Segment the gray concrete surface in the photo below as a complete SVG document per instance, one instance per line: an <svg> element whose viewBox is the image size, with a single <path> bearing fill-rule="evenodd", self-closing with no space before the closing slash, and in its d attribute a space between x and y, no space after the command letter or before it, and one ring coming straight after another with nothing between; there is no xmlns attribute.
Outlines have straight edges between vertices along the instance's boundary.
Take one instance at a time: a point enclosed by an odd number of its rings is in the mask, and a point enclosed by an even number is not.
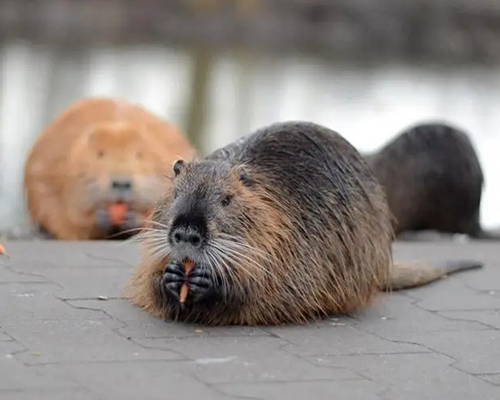
<svg viewBox="0 0 500 400"><path fill-rule="evenodd" d="M123 400L176 399L295 399L388 400L467 399L500 400L500 243L399 243L394 246L396 259L478 258L486 263L484 269L455 275L425 287L391 294L381 294L372 306L348 317L326 319L306 326L264 327L208 327L165 322L150 317L121 298L123 288L139 258L138 247L129 243L4 242L11 258L0 260L0 400L117 399Z"/></svg>

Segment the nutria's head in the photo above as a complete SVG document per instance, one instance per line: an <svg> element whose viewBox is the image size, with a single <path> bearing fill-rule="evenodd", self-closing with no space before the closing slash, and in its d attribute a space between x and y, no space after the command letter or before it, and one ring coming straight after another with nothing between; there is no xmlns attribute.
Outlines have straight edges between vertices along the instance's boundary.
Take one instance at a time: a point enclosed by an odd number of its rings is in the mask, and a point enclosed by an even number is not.
<svg viewBox="0 0 500 400"><path fill-rule="evenodd" d="M153 220L161 225L165 232L170 256L175 259L189 258L196 262L207 262L220 247L219 242L235 236L240 240L244 240L251 228L253 215L252 205L255 195L252 191L252 184L246 171L242 168L235 168L226 163L208 161L187 163L179 159L173 166L173 185L164 196L153 216Z"/></svg>
<svg viewBox="0 0 500 400"><path fill-rule="evenodd" d="M259 177L243 165L231 165L225 162L215 161L184 162L180 160L173 165L173 185L162 198L153 214L150 227L144 230L143 235L151 257L155 257L159 260L180 261L188 259L193 261L195 265L208 271L214 276L219 276L222 283L228 285L231 280L239 283L264 279L265 260L269 257L266 246L274 246L275 236L271 232L279 226L278 216L274 209L273 201L268 197Z"/></svg>
<svg viewBox="0 0 500 400"><path fill-rule="evenodd" d="M170 172L168 165L179 155L165 153L163 149L155 147L154 142L141 127L123 122L117 123L103 123L96 125L89 129L87 134L80 136L68 151L69 167L65 193L76 214L94 213L99 210L106 210L110 205L123 203L136 214L137 219L144 219L150 212L154 204L165 189L165 174ZM107 221L101 221L104 226Z"/></svg>

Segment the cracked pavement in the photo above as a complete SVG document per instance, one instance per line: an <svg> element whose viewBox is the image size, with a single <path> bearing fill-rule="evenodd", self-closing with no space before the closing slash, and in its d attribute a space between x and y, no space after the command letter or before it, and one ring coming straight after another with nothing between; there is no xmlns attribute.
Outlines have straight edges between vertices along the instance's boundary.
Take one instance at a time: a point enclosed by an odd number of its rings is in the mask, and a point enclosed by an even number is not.
<svg viewBox="0 0 500 400"><path fill-rule="evenodd" d="M387 294L381 293L373 305L349 316L329 318L303 326L257 327L209 327L161 321L150 316L122 299L124 287L139 259L138 245L130 242L32 242L13 241L3 243L11 257L0 259L0 398L5 400L58 399L228 399L342 399L385 400L500 399L500 247L497 243L475 242L468 243L436 242L396 243L394 248L396 260L462 258L477 259L486 263L483 269L457 274L421 288Z"/></svg>

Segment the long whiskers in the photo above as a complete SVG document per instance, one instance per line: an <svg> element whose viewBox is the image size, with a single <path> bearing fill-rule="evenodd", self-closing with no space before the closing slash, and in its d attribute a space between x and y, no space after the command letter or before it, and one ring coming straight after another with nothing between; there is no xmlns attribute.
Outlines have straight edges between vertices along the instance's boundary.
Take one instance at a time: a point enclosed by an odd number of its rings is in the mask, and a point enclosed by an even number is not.
<svg viewBox="0 0 500 400"><path fill-rule="evenodd" d="M219 233L217 240L221 241L230 246L234 246L235 245L250 252L250 253L254 255L258 255L269 261L272 259L276 262L280 262L274 255L269 253L265 251L252 246L240 240L238 240L231 235L224 233Z"/></svg>
<svg viewBox="0 0 500 400"><path fill-rule="evenodd" d="M132 228L127 230L121 231L111 235L107 236L107 239L112 239L115 237L116 237L120 236L124 234L135 233L140 233L145 228L139 228ZM128 239L127 240L127 241L136 240L138 240L137 239L139 235L135 235Z"/></svg>
<svg viewBox="0 0 500 400"><path fill-rule="evenodd" d="M232 294L233 286L229 283L235 279L229 279L234 277L235 273L231 269L224 260L220 258L217 254L214 255L212 250L207 251L207 257L209 261L208 266L215 274L210 274L213 285L214 283L215 285L217 277L221 280L221 282L223 289L224 301Z"/></svg>
<svg viewBox="0 0 500 400"><path fill-rule="evenodd" d="M260 265L257 261L253 260L249 257L244 255L239 252L232 250L228 248L222 248L214 244L213 248L216 249L221 257L222 258L228 261L235 266L238 270L242 272L249 277L251 277L255 275L251 268L248 268L246 264L250 263L251 267L256 267L256 269L260 269ZM241 259L245 259L249 262L241 262Z"/></svg>
<svg viewBox="0 0 500 400"><path fill-rule="evenodd" d="M247 261L258 269L263 271L268 272L262 263L262 261L270 261L270 255L261 250L240 242L222 239L215 240L216 244L223 252L227 252L234 257L243 259ZM253 255L255 259L251 257Z"/></svg>
<svg viewBox="0 0 500 400"><path fill-rule="evenodd" d="M226 260L224 255L214 248L209 251L209 257L212 261L211 266L215 272L220 278L222 282L224 297L226 298L232 296L234 292L240 291L244 291L244 284L241 279L238 279L238 276L235 270L230 266L230 261Z"/></svg>
<svg viewBox="0 0 500 400"><path fill-rule="evenodd" d="M161 229L156 229L144 227L138 235L134 239L141 242L153 258L157 258L163 259L169 256L171 251L170 246L168 239L168 234L165 230Z"/></svg>
<svg viewBox="0 0 500 400"><path fill-rule="evenodd" d="M145 220L145 223L149 223L165 229L168 231L170 229L169 226L166 225L156 221L152 220Z"/></svg>
<svg viewBox="0 0 500 400"><path fill-rule="evenodd" d="M264 263L261 262L266 259L256 253L256 259L251 258L252 252L247 249L243 248L237 243L218 239L212 241L211 246L221 263L227 263L232 266L231 270L241 272L248 279L257 283L262 282L262 277L267 275L267 270Z"/></svg>

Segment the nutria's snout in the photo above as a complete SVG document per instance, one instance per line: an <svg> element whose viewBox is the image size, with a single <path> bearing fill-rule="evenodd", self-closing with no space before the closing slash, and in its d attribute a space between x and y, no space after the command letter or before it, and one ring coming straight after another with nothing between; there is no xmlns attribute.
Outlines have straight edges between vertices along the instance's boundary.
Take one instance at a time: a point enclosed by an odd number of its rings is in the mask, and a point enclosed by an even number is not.
<svg viewBox="0 0 500 400"><path fill-rule="evenodd" d="M117 176L110 179L109 185L110 197L116 202L123 201L121 202L126 202L131 200L133 196L133 181L131 177L127 176Z"/></svg>
<svg viewBox="0 0 500 400"><path fill-rule="evenodd" d="M128 192L128 191L132 190L133 183L131 178L129 177L116 177L111 180L111 188L114 190L122 192Z"/></svg>
<svg viewBox="0 0 500 400"><path fill-rule="evenodd" d="M204 218L200 217L196 218L192 214L186 213L188 214L182 214L178 217L174 219L169 231L168 238L171 250L171 256L175 259L182 260L187 258L196 262L203 258L203 250L207 243L207 230Z"/></svg>
<svg viewBox="0 0 500 400"><path fill-rule="evenodd" d="M202 237L197 230L190 226L181 226L172 230L170 235L170 239L174 246L179 245L188 245L192 246L196 249L202 245Z"/></svg>

